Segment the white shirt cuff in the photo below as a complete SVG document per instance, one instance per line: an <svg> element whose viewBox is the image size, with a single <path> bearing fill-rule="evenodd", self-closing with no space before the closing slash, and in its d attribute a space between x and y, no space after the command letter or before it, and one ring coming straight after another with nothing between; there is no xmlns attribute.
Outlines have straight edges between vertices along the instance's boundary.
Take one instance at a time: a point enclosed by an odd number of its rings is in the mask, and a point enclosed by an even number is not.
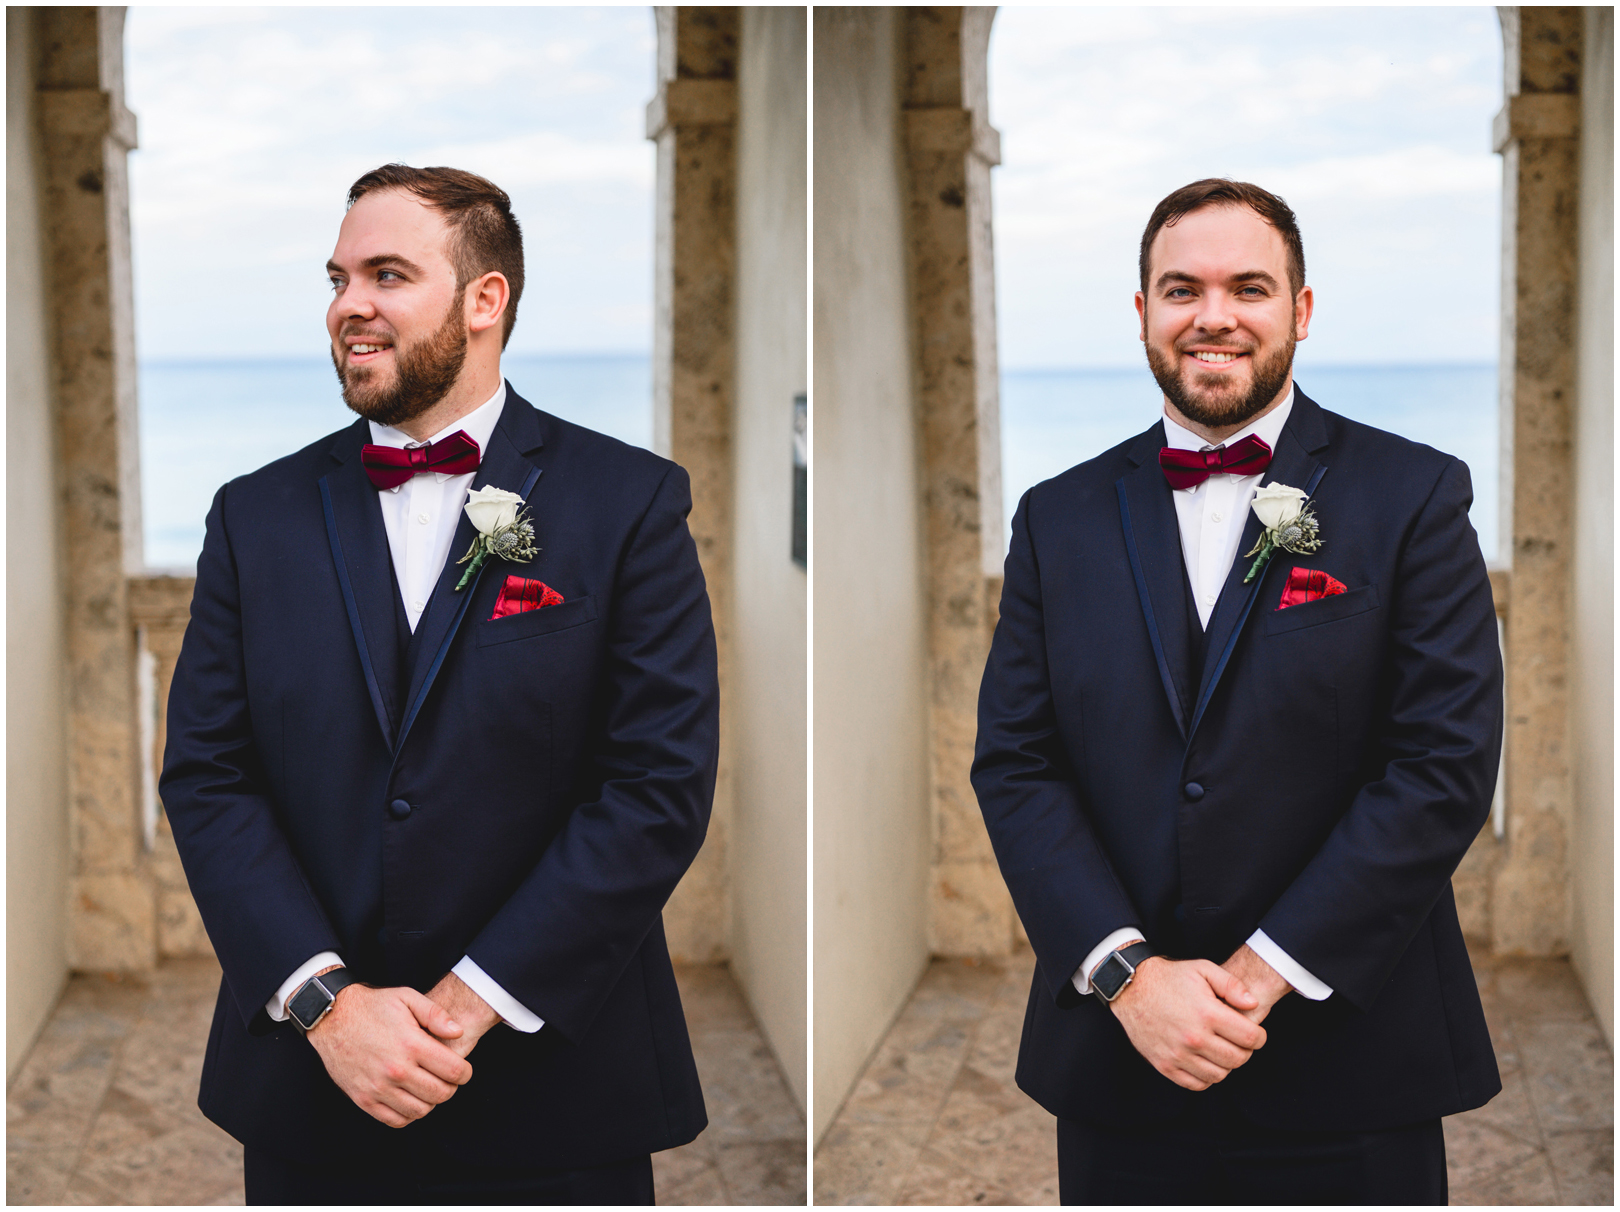
<svg viewBox="0 0 1620 1212"><path fill-rule="evenodd" d="M322 969L331 966L344 964L340 957L335 952L325 951L314 956L297 969L278 989L264 1007L272 1021L282 1022L288 1020L287 1003L300 986Z"/></svg>
<svg viewBox="0 0 1620 1212"><path fill-rule="evenodd" d="M1114 930L1092 949L1072 976L1071 981L1078 993L1083 996L1091 994L1090 975L1109 953L1128 943L1144 939L1140 929L1131 927Z"/></svg>
<svg viewBox="0 0 1620 1212"><path fill-rule="evenodd" d="M1301 966L1262 931L1257 929L1247 941L1247 945L1268 964L1302 996L1313 1001L1325 1000L1332 995L1333 990Z"/></svg>
<svg viewBox="0 0 1620 1212"><path fill-rule="evenodd" d="M451 971L488 1004L507 1025L520 1032L533 1033L541 1029L545 1022L514 998L468 957L464 956Z"/></svg>

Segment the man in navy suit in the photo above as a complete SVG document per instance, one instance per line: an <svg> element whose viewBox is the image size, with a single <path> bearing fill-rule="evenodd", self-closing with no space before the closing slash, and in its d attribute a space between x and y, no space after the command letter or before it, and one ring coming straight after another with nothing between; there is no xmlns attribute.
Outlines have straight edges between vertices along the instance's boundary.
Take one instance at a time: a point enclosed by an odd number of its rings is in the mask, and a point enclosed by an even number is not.
<svg viewBox="0 0 1620 1212"><path fill-rule="evenodd" d="M1446 1203L1442 1116L1483 1105L1501 1086L1448 880L1488 816L1502 739L1502 676L1490 583L1469 518L1470 476L1458 459L1323 410L1292 383L1293 346L1308 335L1313 305L1296 218L1280 198L1249 184L1207 179L1175 191L1155 208L1140 246L1139 332L1164 399L1163 420L1141 435L1030 490L1015 513L998 625L981 690L974 786L1003 872L1038 960L1019 1057L1019 1085L1056 1116L1063 1203Z"/></svg>
<svg viewBox="0 0 1620 1212"><path fill-rule="evenodd" d="M500 359L523 286L522 238L505 192L469 172L388 165L356 181L331 262L330 350L355 424L220 489L210 510L189 625L171 689L162 795L193 893L224 971L198 1101L206 1114L245 1144L249 1203L652 1203L650 1153L692 1140L707 1122L659 912L703 842L717 763L717 657L704 579L687 525L688 477L675 464L536 410L500 378Z"/></svg>

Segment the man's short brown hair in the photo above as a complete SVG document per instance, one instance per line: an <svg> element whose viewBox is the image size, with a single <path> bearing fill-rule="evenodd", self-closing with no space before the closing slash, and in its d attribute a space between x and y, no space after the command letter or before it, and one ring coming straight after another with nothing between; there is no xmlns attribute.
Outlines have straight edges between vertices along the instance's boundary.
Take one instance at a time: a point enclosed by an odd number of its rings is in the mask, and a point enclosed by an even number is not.
<svg viewBox="0 0 1620 1212"><path fill-rule="evenodd" d="M1151 246L1160 230L1175 223L1188 214L1214 206L1246 206L1277 231L1283 239L1286 252L1286 267L1292 294L1296 299L1305 282L1305 264L1301 237L1294 213L1282 198L1253 184L1221 178L1208 178L1183 186L1166 197L1154 208L1142 238L1139 257L1140 280L1144 298L1148 295Z"/></svg>
<svg viewBox="0 0 1620 1212"><path fill-rule="evenodd" d="M393 162L366 173L351 186L346 203L350 208L362 197L377 190L400 189L413 194L444 217L452 232L448 255L456 271L458 292L474 279L494 270L507 279L510 293L503 321L502 349L510 338L523 288L524 276L521 230L511 211L510 196L487 179L464 170L445 167L416 168Z"/></svg>

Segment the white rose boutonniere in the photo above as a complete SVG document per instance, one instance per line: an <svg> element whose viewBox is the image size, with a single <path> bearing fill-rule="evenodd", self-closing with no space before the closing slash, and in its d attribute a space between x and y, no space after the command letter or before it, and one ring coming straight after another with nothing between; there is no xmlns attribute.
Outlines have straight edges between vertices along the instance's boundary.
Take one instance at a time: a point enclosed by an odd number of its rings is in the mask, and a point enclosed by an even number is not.
<svg viewBox="0 0 1620 1212"><path fill-rule="evenodd" d="M1292 486L1275 483L1259 488L1252 503L1253 510L1265 529L1253 548L1244 555L1256 557L1244 579L1244 584L1249 584L1259 574L1276 550L1280 549L1298 554L1314 554L1322 545L1319 523L1305 492Z"/></svg>
<svg viewBox="0 0 1620 1212"><path fill-rule="evenodd" d="M523 498L517 493L491 486L470 491L465 511L479 533L466 554L457 563L472 562L455 587L457 592L463 589L490 554L514 562L529 562L538 553L528 509L522 509Z"/></svg>

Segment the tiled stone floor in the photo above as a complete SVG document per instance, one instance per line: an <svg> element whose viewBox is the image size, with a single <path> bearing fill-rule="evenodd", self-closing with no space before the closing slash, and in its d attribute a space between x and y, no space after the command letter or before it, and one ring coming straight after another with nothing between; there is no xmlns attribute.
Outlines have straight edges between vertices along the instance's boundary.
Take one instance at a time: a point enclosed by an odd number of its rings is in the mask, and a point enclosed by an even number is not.
<svg viewBox="0 0 1620 1212"><path fill-rule="evenodd" d="M196 1096L219 971L213 960L166 962L150 979L74 977L7 1093L7 1204L20 1205L242 1205L241 1146L197 1111ZM767 1045L725 967L677 968L711 1124L694 1143L654 1156L656 1194L660 1204L801 1204L805 1203L805 1124Z"/></svg>
<svg viewBox="0 0 1620 1212"><path fill-rule="evenodd" d="M1013 1084L1017 1047L1033 964L1027 951L1007 962L934 961L867 1067L815 1153L816 1204L989 1205L1050 1205L1058 1203L1054 1120ZM1455 1205L1613 1204L1612 1056L1566 961L1476 958L1475 967L1505 1089L1486 1107L1445 1120L1451 1201Z"/></svg>
<svg viewBox="0 0 1620 1212"><path fill-rule="evenodd" d="M668 1205L803 1205L807 1202L805 1122L772 1053L727 968L720 965L678 966L676 971L710 1121L707 1129L691 1144L653 1155L657 1203Z"/></svg>

